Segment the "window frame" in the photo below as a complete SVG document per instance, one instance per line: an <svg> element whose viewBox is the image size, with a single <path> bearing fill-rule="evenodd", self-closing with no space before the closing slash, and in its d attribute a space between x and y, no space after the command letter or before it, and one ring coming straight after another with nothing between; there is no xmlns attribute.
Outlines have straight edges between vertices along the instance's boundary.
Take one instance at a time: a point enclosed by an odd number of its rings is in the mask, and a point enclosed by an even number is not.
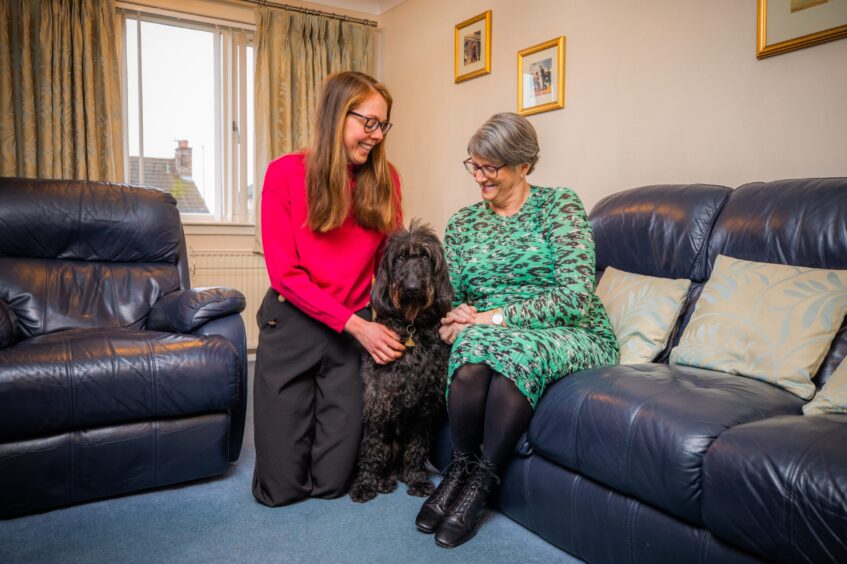
<svg viewBox="0 0 847 564"><path fill-rule="evenodd" d="M139 166L139 177L143 177L143 78L141 48L142 43L141 21L209 32L213 33L215 84L214 102L215 110L215 183L214 188L217 205L215 211L207 214L179 212L184 224L228 226L254 226L254 214L248 202L248 167L255 167L255 162L248 162L248 143L241 143L241 135L245 132L252 137L253 151L255 151L255 130L248 129L248 80L254 80L247 72L247 50L254 47L255 25L157 8L122 7L119 3L117 13L120 23L121 66L122 82L124 174L127 182L130 178L128 69L127 55L127 19L138 20L138 42ZM252 60L255 72L255 48ZM254 170L254 184L257 177ZM254 185L254 204L256 190Z"/></svg>

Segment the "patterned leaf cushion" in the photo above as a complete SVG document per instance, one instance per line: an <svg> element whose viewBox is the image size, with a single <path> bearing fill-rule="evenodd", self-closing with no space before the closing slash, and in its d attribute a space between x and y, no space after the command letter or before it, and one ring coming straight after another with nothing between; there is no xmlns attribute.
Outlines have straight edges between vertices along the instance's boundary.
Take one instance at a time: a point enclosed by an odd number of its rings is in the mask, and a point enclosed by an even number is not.
<svg viewBox="0 0 847 564"><path fill-rule="evenodd" d="M810 415L830 413L847 413L847 359L845 359L831 375L821 390L817 393L812 401L803 406L803 414Z"/></svg>
<svg viewBox="0 0 847 564"><path fill-rule="evenodd" d="M811 379L819 367L847 311L847 270L829 270L745 261L720 255L717 259L712 275L706 284L689 323L670 357L670 363L711 369L749 377L769 382L805 399L811 398L816 391Z"/></svg>
<svg viewBox="0 0 847 564"><path fill-rule="evenodd" d="M620 347L620 364L649 363L664 349L685 301L686 296L691 283L688 279L667 279L624 272L611 267L607 267L596 289L596 293L602 302L612 323L614 331Z"/></svg>

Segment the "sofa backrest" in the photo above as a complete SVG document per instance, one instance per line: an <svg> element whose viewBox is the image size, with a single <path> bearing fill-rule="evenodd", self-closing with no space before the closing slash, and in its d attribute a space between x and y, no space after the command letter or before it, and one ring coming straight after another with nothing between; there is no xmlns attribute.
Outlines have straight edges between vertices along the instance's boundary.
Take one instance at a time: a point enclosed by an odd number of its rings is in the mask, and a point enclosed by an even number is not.
<svg viewBox="0 0 847 564"><path fill-rule="evenodd" d="M715 220L731 192L728 187L700 184L647 186L624 191L607 196L595 205L590 214L595 239L598 274L609 266L632 273L669 278L685 278L702 282L706 245Z"/></svg>
<svg viewBox="0 0 847 564"><path fill-rule="evenodd" d="M0 178L0 299L10 305L25 336L30 337L66 329L100 327L142 327L154 303L164 294L190 286L184 237L175 199L169 194L153 189L101 182Z"/></svg>
<svg viewBox="0 0 847 564"><path fill-rule="evenodd" d="M719 254L746 260L817 268L847 270L847 178L811 178L746 184L734 190L718 218L709 242L705 264L705 274L709 275L716 259ZM843 323L815 378L816 385L820 388L847 353L847 327Z"/></svg>
<svg viewBox="0 0 847 564"><path fill-rule="evenodd" d="M656 358L656 362L666 362L673 344L678 335L681 322L690 315L690 307L700 295L706 271L706 247L716 219L726 203L732 190L724 186L701 184L685 185L662 185L639 187L610 195L598 202L590 213L596 247L598 280L608 266L632 273L673 279L686 278L692 281L683 315L674 328L667 346Z"/></svg>

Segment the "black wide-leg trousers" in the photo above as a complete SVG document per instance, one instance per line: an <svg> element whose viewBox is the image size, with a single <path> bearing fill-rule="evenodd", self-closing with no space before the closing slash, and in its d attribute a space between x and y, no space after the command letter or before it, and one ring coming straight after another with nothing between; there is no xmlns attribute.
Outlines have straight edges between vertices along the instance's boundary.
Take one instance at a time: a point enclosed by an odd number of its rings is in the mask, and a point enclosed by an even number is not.
<svg viewBox="0 0 847 564"><path fill-rule="evenodd" d="M254 424L256 459L253 477L253 494L258 501L269 506L285 505L309 497L334 498L345 494L352 478L361 436L362 414L362 381L360 373L361 345L347 333L338 333L303 313L290 303L282 300L272 287L267 293L257 315L260 331L255 370L254 392ZM364 310L356 313L368 319Z"/></svg>

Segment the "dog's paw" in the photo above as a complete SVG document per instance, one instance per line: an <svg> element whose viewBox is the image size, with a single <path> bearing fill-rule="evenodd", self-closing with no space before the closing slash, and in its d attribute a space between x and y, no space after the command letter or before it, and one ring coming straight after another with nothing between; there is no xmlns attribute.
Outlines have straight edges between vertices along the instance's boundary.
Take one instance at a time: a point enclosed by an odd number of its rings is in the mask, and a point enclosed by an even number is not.
<svg viewBox="0 0 847 564"><path fill-rule="evenodd" d="M377 494L376 490L373 486L360 483L357 483L352 486L349 492L349 495L352 500L357 503L364 503L375 498Z"/></svg>
<svg viewBox="0 0 847 564"><path fill-rule="evenodd" d="M391 493L396 489L397 485L396 479L387 479L380 481L377 485L377 491L384 494Z"/></svg>
<svg viewBox="0 0 847 564"><path fill-rule="evenodd" d="M435 490L435 485L431 481L427 480L413 483L408 486L407 494L418 497L426 497L432 494Z"/></svg>

